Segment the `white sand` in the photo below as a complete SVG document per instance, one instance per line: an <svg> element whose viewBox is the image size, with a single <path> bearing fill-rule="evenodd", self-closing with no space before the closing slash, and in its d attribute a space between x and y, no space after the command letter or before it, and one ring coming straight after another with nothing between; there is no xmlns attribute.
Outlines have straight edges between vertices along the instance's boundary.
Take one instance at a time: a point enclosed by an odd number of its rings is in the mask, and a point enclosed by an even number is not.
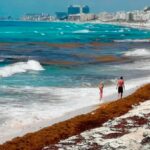
<svg viewBox="0 0 150 150"><path fill-rule="evenodd" d="M62 150L68 150L91 149L95 149L99 148L102 150L114 149L123 150L121 149L128 150L148 150L150 149L150 145L148 140L150 139L150 131L149 129L150 117L146 117L150 112L149 105L150 107L150 100L142 103L138 106L134 106L132 110L131 110L126 114L120 117L118 117L113 120L109 120L108 122L104 123L102 127L97 128L86 131L80 134L80 136L74 136L69 138L65 140L60 141L59 143L55 145L56 147ZM135 116L140 119L143 118L147 119L148 123L146 122L142 124L138 124L134 119ZM124 124L124 130L121 130L123 129L115 126L118 125L123 121L124 123L124 119L128 123ZM118 138L107 136L111 134L119 134L121 135L117 137ZM80 141L81 142L76 142L76 141ZM122 135L119 133L123 133ZM97 148L94 147L97 146ZM47 149L48 150L49 146Z"/></svg>
<svg viewBox="0 0 150 150"><path fill-rule="evenodd" d="M37 124L38 123L33 123L32 125L24 127L25 128L18 128L17 132L15 131L10 134L11 133L7 133L7 134L5 137L1 135L0 136L0 143L4 143L6 141L10 140L15 137L20 136L22 136L26 134L26 133L33 132L40 130L42 128L47 127L56 123L64 121L69 119L78 115L85 114L94 110L97 108L98 108L99 104L103 104L102 103L114 101L118 99L117 90L115 86L111 86L109 87L105 87L104 90L104 97L101 102L98 97L99 93L98 95L99 91L98 88L95 88L95 91L97 96L95 97L91 97L90 96L91 100L95 101L94 105L91 105L80 109L74 110L76 111L69 112L65 114L62 114L62 116L54 119L48 120L43 121ZM150 77L146 77L144 78L137 79L133 80L130 80L126 81L126 85L124 93L124 97L129 95L133 93L134 91L142 85L148 83L150 83ZM16 123L16 127L17 129L17 125ZM89 89L90 91L90 88Z"/></svg>
<svg viewBox="0 0 150 150"><path fill-rule="evenodd" d="M137 22L139 23L133 22L104 22L97 20L95 21L90 21L90 23L102 24L106 24L115 25L128 27L132 28L136 28L141 29L150 30L150 22L145 22L147 23L141 22Z"/></svg>

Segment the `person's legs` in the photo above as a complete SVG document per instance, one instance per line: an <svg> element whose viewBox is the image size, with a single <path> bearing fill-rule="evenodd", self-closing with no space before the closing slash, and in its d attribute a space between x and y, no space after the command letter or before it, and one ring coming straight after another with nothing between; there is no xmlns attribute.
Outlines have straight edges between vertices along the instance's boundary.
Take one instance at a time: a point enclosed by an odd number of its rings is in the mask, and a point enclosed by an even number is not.
<svg viewBox="0 0 150 150"><path fill-rule="evenodd" d="M121 91L121 98L122 100L123 93Z"/></svg>
<svg viewBox="0 0 150 150"><path fill-rule="evenodd" d="M100 90L100 101L102 99L103 95L103 90Z"/></svg>
<svg viewBox="0 0 150 150"><path fill-rule="evenodd" d="M121 100L123 96L123 87L121 87Z"/></svg>
<svg viewBox="0 0 150 150"><path fill-rule="evenodd" d="M102 93L100 91L100 101L102 98Z"/></svg>
<svg viewBox="0 0 150 150"><path fill-rule="evenodd" d="M120 87L118 87L118 98L120 98Z"/></svg>
<svg viewBox="0 0 150 150"><path fill-rule="evenodd" d="M123 93L123 87L119 87L118 90L118 97L122 99Z"/></svg>

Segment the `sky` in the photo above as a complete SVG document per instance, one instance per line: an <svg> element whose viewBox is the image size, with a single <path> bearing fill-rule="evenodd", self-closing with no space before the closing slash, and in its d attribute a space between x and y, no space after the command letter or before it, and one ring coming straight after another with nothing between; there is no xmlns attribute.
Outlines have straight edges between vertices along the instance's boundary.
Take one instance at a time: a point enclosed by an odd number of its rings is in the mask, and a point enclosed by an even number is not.
<svg viewBox="0 0 150 150"><path fill-rule="evenodd" d="M0 0L0 16L8 16L19 17L27 13L48 13L52 15L53 15L58 11L67 11L67 6L71 4L77 4L88 5L90 8L91 12L96 13L106 11L110 12L114 12L122 10L128 11L129 10L143 9L146 6L150 6L150 0Z"/></svg>

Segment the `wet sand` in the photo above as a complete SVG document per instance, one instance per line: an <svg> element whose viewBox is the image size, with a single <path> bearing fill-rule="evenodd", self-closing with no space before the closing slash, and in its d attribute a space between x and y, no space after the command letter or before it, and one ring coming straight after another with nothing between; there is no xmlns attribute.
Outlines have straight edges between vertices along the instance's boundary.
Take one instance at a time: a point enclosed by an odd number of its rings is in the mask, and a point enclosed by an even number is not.
<svg viewBox="0 0 150 150"><path fill-rule="evenodd" d="M90 113L81 115L68 120L63 122L57 123L49 127L47 127L41 130L34 133L30 133L25 135L26 136L16 138L11 141L7 142L2 145L0 145L0 150L40 150L45 146L58 143L60 140L65 139L71 136L76 135L84 131L98 127L99 127L105 122L109 120L122 115L126 113L131 109L133 105L137 105L141 102L143 102L150 99L150 84L147 84L139 89L134 93L122 99L120 99L116 101L103 104L99 106L99 108Z"/></svg>

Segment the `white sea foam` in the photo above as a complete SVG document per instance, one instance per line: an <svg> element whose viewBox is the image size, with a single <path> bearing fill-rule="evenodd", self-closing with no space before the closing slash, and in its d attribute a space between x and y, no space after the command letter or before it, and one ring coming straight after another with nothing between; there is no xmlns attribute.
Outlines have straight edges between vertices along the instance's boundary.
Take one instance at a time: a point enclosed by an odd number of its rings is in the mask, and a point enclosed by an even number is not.
<svg viewBox="0 0 150 150"><path fill-rule="evenodd" d="M61 35L65 34L63 33L65 32L60 32Z"/></svg>
<svg viewBox="0 0 150 150"><path fill-rule="evenodd" d="M67 25L64 27L71 28L69 27L71 26Z"/></svg>
<svg viewBox="0 0 150 150"><path fill-rule="evenodd" d="M82 30L78 30L73 32L74 33L78 33L76 34L81 33L88 33L92 31L85 29Z"/></svg>
<svg viewBox="0 0 150 150"><path fill-rule="evenodd" d="M148 141L148 140L150 136L149 124L145 122L139 126L137 121L136 123L133 118L136 116L138 118L144 118L148 120L149 123L150 119L150 118L146 117L150 112L149 108L150 102L150 100L139 104L141 105L137 106L134 106L134 108L124 115L120 117L118 117L112 120L109 120L100 127L89 130L81 133L80 138L81 139L79 144L75 144L79 138L78 134L77 136L73 136L67 139L63 140L62 140L55 146L59 149L66 150L74 149L72 150L85 149L94 149L95 142L97 146L97 147L101 147L102 150L113 150L111 149L122 150L148 150L150 149L150 145ZM119 130L118 126L123 122L125 122L125 127L124 125L125 130ZM114 136L112 137L107 136L113 134L115 135L116 133L120 134L119 138ZM46 147L42 150L46 150L50 147ZM106 137L108 138L103 138Z"/></svg>
<svg viewBox="0 0 150 150"><path fill-rule="evenodd" d="M115 66L116 68L120 67L118 68L123 68L125 70L150 70L150 49L146 49L144 48L142 49L135 49L128 51L123 54L124 56L131 57L135 59L134 62L125 64L122 64Z"/></svg>
<svg viewBox="0 0 150 150"><path fill-rule="evenodd" d="M45 87L10 87L4 86L6 87L0 87L0 91L2 91L5 93L9 92L11 95L10 97L0 97L1 106L0 104L1 116L3 118L7 118L1 123L0 130L0 141L1 143L16 136L22 135L28 132L35 131L43 127L50 125L52 120L59 117L63 120L62 116L66 113L70 113L72 111L78 110L82 108L91 106L100 103L99 98L99 92L98 88L67 88ZM150 82L150 77L146 77L144 78L136 79L124 82L126 83L125 95L131 93L127 90L130 90L143 84ZM114 86L104 87L104 98L101 102L106 102L117 99L117 95L116 84L112 85ZM73 115L81 114L82 112L81 110L76 113L74 111ZM21 98L16 96L21 94L22 96ZM16 95L15 96L14 99L12 95Z"/></svg>
<svg viewBox="0 0 150 150"><path fill-rule="evenodd" d="M145 58L146 59L136 61L131 63L123 64L115 66L113 67L118 68L121 69L119 68L126 70L145 70L149 71L150 69L150 60Z"/></svg>
<svg viewBox="0 0 150 150"><path fill-rule="evenodd" d="M18 60L22 59L26 59L30 57L29 56L21 55L23 56L13 55L0 55L0 58L7 59L7 58L10 59L20 59Z"/></svg>
<svg viewBox="0 0 150 150"><path fill-rule="evenodd" d="M0 76L3 77L8 77L13 75L13 74L26 72L30 70L37 71L45 70L44 69L40 64L38 61L33 60L29 60L26 62L19 62L3 67L0 68Z"/></svg>
<svg viewBox="0 0 150 150"><path fill-rule="evenodd" d="M121 30L117 31L121 33L124 32L124 29L120 29Z"/></svg>
<svg viewBox="0 0 150 150"><path fill-rule="evenodd" d="M50 120L52 120L58 117L60 117L66 113L86 106L96 104L98 100L92 97L97 97L97 92L95 92L95 88L89 88L91 89L85 88L60 88L38 87L39 88L31 87L17 87L19 88L11 87L13 88L7 87L0 87L1 91L7 92L11 93L11 97L6 100L5 96L0 98L0 102L5 102L4 99L5 101L10 103L8 104L0 105L0 109L2 113L1 116L1 117L5 118L9 118L7 120L0 125L0 133L4 133L0 135L0 142L10 139L13 137L29 131L34 126L32 125L37 125L41 123L46 121L50 123ZM22 96L21 99L18 97L14 97L14 100L12 97L13 94L17 95L18 94L19 96L19 92ZM93 102L89 100L93 98ZM39 125L38 128L39 130Z"/></svg>
<svg viewBox="0 0 150 150"><path fill-rule="evenodd" d="M133 56L131 57L141 56L150 57L150 50L148 49L142 48L144 49L136 49L129 51L128 51L123 55L128 56Z"/></svg>
<svg viewBox="0 0 150 150"><path fill-rule="evenodd" d="M45 33L41 33L42 37L43 36L47 35Z"/></svg>
<svg viewBox="0 0 150 150"><path fill-rule="evenodd" d="M140 43L144 42L142 43L147 42L145 43L150 42L150 39L126 39L124 40L114 40L114 42L120 43L129 42L133 43L137 43L142 42Z"/></svg>
<svg viewBox="0 0 150 150"><path fill-rule="evenodd" d="M58 30L62 30L62 28L57 28Z"/></svg>
<svg viewBox="0 0 150 150"><path fill-rule="evenodd" d="M2 62L6 59L1 59L0 57L0 62Z"/></svg>
<svg viewBox="0 0 150 150"><path fill-rule="evenodd" d="M0 32L0 33L11 34L20 34L24 32L20 32L14 31L16 32L11 31L7 31L5 32Z"/></svg>
<svg viewBox="0 0 150 150"><path fill-rule="evenodd" d="M36 29L34 32L35 33L39 33Z"/></svg>

